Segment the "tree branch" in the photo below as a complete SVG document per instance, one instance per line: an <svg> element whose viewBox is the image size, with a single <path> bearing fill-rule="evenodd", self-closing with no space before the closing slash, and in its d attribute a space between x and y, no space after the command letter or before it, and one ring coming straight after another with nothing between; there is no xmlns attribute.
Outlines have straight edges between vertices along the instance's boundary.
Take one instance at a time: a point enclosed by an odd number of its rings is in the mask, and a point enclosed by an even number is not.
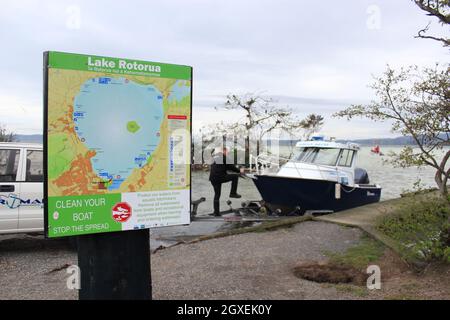
<svg viewBox="0 0 450 320"><path fill-rule="evenodd" d="M389 87L387 87L386 90L386 94L391 105L392 109L394 112L398 117L403 124L404 124L408 131L412 136L421 150L427 157L429 159L434 163L434 167L438 170L439 166L436 160L425 150L423 146L420 142L415 132L410 126L407 122L400 114L397 110L394 104L389 91Z"/></svg>
<svg viewBox="0 0 450 320"><path fill-rule="evenodd" d="M447 15L439 10L439 1L435 1L436 5L433 9L432 5L429 0L425 1L426 0L414 0L414 1L419 8L428 13L428 15L437 17L443 25L444 24L450 24L450 15Z"/></svg>
<svg viewBox="0 0 450 320"><path fill-rule="evenodd" d="M450 46L450 39L440 38L432 36L424 35L425 32L428 31L428 26L425 28L420 30L416 36L414 38L430 39L433 40L441 42L445 45L443 46Z"/></svg>

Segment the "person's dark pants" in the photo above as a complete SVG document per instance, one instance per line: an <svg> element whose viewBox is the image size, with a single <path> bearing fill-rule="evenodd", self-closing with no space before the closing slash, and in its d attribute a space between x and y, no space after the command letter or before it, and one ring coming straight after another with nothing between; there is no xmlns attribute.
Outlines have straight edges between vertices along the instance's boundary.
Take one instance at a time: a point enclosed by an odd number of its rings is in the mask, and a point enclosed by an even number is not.
<svg viewBox="0 0 450 320"><path fill-rule="evenodd" d="M238 181L238 176L236 175L227 175L227 176L219 180L210 181L213 186L214 190L214 213L216 214L220 213L220 200L222 184L225 183L232 181L230 194L235 194L237 193Z"/></svg>

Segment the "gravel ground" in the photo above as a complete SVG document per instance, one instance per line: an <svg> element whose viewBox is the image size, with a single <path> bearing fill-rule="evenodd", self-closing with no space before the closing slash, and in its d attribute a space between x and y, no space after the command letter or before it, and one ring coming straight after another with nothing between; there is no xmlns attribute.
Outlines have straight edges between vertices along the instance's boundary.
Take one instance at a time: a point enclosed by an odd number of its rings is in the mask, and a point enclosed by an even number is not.
<svg viewBox="0 0 450 320"><path fill-rule="evenodd" d="M343 299L353 297L347 293L339 292L333 287L328 288L322 285L296 278L290 270L298 262L325 259L324 251L340 252L357 243L361 235L361 231L323 222L304 222L291 228L261 233L250 233L205 241L187 245L180 245L159 251L152 255L153 295L155 299ZM77 291L66 289L66 280L69 275L63 270L51 271L77 262L76 254L65 240L48 240L27 235L19 236L1 236L0 241L0 299L78 299Z"/></svg>
<svg viewBox="0 0 450 320"><path fill-rule="evenodd" d="M77 263L77 257L76 252L72 250L67 240L45 240L42 235L38 236L22 235L0 236L0 299L78 299L78 292L72 290L68 290L66 286L66 280L69 276L64 269L60 271L52 271L52 270Z"/></svg>
<svg viewBox="0 0 450 320"><path fill-rule="evenodd" d="M288 229L259 233L251 233L209 240L188 245L182 245L159 251L152 256L153 293L155 299L343 299L353 297L345 293L339 292L333 287L328 288L316 283L299 279L292 274L292 269L298 262L326 260L324 252L341 252L358 243L362 232L358 229L346 228L332 224L320 222L305 222Z"/></svg>

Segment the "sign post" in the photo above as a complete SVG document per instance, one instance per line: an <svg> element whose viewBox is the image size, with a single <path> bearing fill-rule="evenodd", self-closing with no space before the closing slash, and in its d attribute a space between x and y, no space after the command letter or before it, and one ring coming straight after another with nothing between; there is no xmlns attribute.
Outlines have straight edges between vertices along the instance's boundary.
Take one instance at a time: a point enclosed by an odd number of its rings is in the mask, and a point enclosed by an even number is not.
<svg viewBox="0 0 450 320"><path fill-rule="evenodd" d="M104 299L112 300L113 299L151 299L151 284L150 261L149 234L149 229L142 230L118 232L79 236L78 241L78 262L81 272L81 288L79 292L79 298L83 300Z"/></svg>
<svg viewBox="0 0 450 320"><path fill-rule="evenodd" d="M192 84L192 67L126 59L54 52L44 52L44 163L45 231L48 238L78 236L78 256L81 273L80 299L146 299L151 297L149 235L149 228L176 225L190 224L190 183Z"/></svg>

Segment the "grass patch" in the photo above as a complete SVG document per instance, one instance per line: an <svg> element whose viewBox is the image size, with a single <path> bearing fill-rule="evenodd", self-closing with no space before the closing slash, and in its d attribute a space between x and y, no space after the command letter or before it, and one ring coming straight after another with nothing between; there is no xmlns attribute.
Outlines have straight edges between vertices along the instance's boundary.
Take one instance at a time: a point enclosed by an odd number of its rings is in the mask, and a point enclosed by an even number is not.
<svg viewBox="0 0 450 320"><path fill-rule="evenodd" d="M338 290L336 291L342 292L349 293L354 295L358 297L367 297L368 295L368 289L365 287L358 286L349 284L338 284L333 286Z"/></svg>
<svg viewBox="0 0 450 320"><path fill-rule="evenodd" d="M420 297L414 296L415 295L403 294L395 294L393 295L389 295L384 297L384 300L420 300Z"/></svg>
<svg viewBox="0 0 450 320"><path fill-rule="evenodd" d="M364 235L361 239L359 244L348 249L342 253L336 253L324 252L329 258L331 263L339 265L344 265L353 267L360 270L365 268L372 263L378 260L383 255L385 250L385 246L381 243L373 239L368 236Z"/></svg>
<svg viewBox="0 0 450 320"><path fill-rule="evenodd" d="M425 262L442 261L450 263L450 207L449 202L439 198L431 197L426 198L422 197L410 196L408 201L401 205L393 214L385 216L376 221L376 229L400 243L400 254L408 261L417 260Z"/></svg>

